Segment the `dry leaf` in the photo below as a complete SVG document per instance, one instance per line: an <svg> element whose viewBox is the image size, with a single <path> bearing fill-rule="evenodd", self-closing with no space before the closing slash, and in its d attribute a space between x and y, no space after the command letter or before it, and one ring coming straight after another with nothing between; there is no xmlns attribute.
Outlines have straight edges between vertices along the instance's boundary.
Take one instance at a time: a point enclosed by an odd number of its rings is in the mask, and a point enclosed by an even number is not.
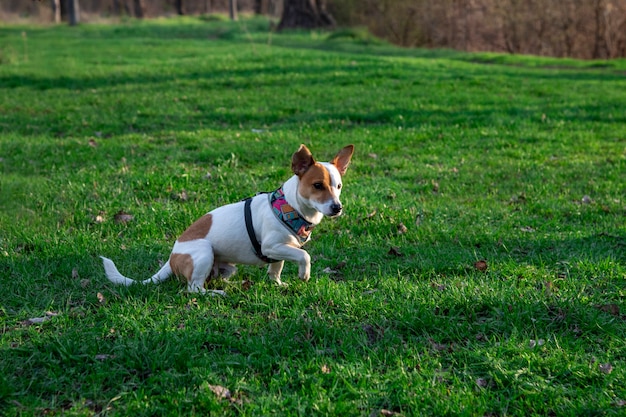
<svg viewBox="0 0 626 417"><path fill-rule="evenodd" d="M30 318L24 321L23 323L28 325L33 324L39 324L44 322L50 319L50 317L48 316L44 316L42 317Z"/></svg>
<svg viewBox="0 0 626 417"><path fill-rule="evenodd" d="M321 366L321 370L323 372L321 373L328 374L331 372L331 368L326 364L325 364Z"/></svg>
<svg viewBox="0 0 626 417"><path fill-rule="evenodd" d="M102 361L110 359L115 358L115 355L109 354L99 354L95 355L94 359Z"/></svg>
<svg viewBox="0 0 626 417"><path fill-rule="evenodd" d="M521 231L527 233L531 233L535 232L535 229L533 227L529 226L525 226L520 228Z"/></svg>
<svg viewBox="0 0 626 417"><path fill-rule="evenodd" d="M100 304L102 304L106 303L106 299L102 293L98 292L97 294L97 298Z"/></svg>
<svg viewBox="0 0 626 417"><path fill-rule="evenodd" d="M616 317L620 317L620 309L618 305L613 303L611 304L601 305L597 305L596 308L602 311L610 314Z"/></svg>
<svg viewBox="0 0 626 417"><path fill-rule="evenodd" d="M369 219L373 217L377 214L377 211L375 210L367 214L365 218L363 219L365 220Z"/></svg>
<svg viewBox="0 0 626 417"><path fill-rule="evenodd" d="M488 269L488 265L486 261L487 260L479 260L474 263L474 268L479 271L484 272Z"/></svg>
<svg viewBox="0 0 626 417"><path fill-rule="evenodd" d="M91 138L88 142L89 146L94 147L94 148L98 146L97 141L96 143L95 139Z"/></svg>
<svg viewBox="0 0 626 417"><path fill-rule="evenodd" d="M95 223L103 223L105 220L104 213L100 212L98 215L96 215L94 219Z"/></svg>
<svg viewBox="0 0 626 417"><path fill-rule="evenodd" d="M487 379L483 378L477 378L476 381L476 385L481 388L485 388L488 386L488 382Z"/></svg>
<svg viewBox="0 0 626 417"><path fill-rule="evenodd" d="M407 232L408 230L406 226L405 226L402 222L398 224L397 229L397 233L399 234L403 234Z"/></svg>
<svg viewBox="0 0 626 417"><path fill-rule="evenodd" d="M347 265L347 263L346 261L342 261L340 262L335 266L335 270L339 270L343 268Z"/></svg>
<svg viewBox="0 0 626 417"><path fill-rule="evenodd" d="M612 372L613 368L613 367L610 363L606 363L604 364L600 364L598 365L599 369L602 373L609 374Z"/></svg>
<svg viewBox="0 0 626 417"><path fill-rule="evenodd" d="M85 289L86 288L90 285L90 280L88 279L82 279L80 282L81 288Z"/></svg>
<svg viewBox="0 0 626 417"><path fill-rule="evenodd" d="M402 257L403 255L399 250L399 248L391 246L388 252L389 256L390 255L398 257Z"/></svg>
<svg viewBox="0 0 626 417"><path fill-rule="evenodd" d="M73 279L77 279L79 276L77 268L73 268L72 271L72 277Z"/></svg>
<svg viewBox="0 0 626 417"><path fill-rule="evenodd" d="M121 209L119 212L115 214L114 218L115 222L120 223L125 223L130 221L134 219L134 216L125 212Z"/></svg>
<svg viewBox="0 0 626 417"><path fill-rule="evenodd" d="M226 388L222 386L218 385L212 385L208 385L209 388L218 398L223 399L231 399L232 397L231 392Z"/></svg>
<svg viewBox="0 0 626 417"><path fill-rule="evenodd" d="M253 281L249 280L243 280L242 283L242 289L243 291L247 291L251 288L254 283Z"/></svg>
<svg viewBox="0 0 626 417"><path fill-rule="evenodd" d="M327 267L323 269L322 272L326 274L334 274L338 272L334 270L329 267Z"/></svg>

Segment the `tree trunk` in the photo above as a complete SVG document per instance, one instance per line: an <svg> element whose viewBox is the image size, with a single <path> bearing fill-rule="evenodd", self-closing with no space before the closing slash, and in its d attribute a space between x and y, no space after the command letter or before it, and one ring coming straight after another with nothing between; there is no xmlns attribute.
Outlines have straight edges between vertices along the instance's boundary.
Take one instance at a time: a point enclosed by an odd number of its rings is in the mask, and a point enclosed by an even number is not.
<svg viewBox="0 0 626 417"><path fill-rule="evenodd" d="M178 16L179 15L184 15L185 13L184 14L183 0L176 0L175 4Z"/></svg>
<svg viewBox="0 0 626 417"><path fill-rule="evenodd" d="M134 7L134 11L135 17L141 19L144 17L145 13L145 7L143 3L143 0L134 0L133 3Z"/></svg>
<svg viewBox="0 0 626 417"><path fill-rule="evenodd" d="M79 0L68 0L68 12L69 26L73 26L77 25L80 21L80 15Z"/></svg>
<svg viewBox="0 0 626 417"><path fill-rule="evenodd" d="M335 22L331 15L326 10L324 0L284 0L283 13L280 22L278 26L278 30L296 28L315 29L313 28L335 27Z"/></svg>
<svg viewBox="0 0 626 417"><path fill-rule="evenodd" d="M230 19L234 21L238 20L237 9L237 1L235 0L229 0L229 15Z"/></svg>
<svg viewBox="0 0 626 417"><path fill-rule="evenodd" d="M61 23L61 9L60 0L51 0L51 5L53 17L53 20L55 24Z"/></svg>

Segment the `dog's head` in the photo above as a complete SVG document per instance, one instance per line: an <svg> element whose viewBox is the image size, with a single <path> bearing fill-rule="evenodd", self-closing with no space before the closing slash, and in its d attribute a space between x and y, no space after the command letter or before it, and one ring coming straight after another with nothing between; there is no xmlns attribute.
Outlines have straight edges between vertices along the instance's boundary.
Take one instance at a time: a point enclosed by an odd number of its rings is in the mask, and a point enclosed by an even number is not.
<svg viewBox="0 0 626 417"><path fill-rule="evenodd" d="M348 167L354 151L354 145L349 145L340 150L336 156L329 162L316 162L308 148L302 144L299 149L294 154L292 158L292 169L294 173L299 179L298 193L309 205L326 216L334 217L338 216L342 213L343 207L339 198L342 187L342 177L345 173Z"/></svg>

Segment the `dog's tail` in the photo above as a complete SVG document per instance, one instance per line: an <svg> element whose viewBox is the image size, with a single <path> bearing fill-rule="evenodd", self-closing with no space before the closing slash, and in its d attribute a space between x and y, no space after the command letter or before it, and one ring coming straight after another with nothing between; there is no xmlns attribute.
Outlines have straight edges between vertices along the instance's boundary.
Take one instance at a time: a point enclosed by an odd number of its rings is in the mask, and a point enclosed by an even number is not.
<svg viewBox="0 0 626 417"><path fill-rule="evenodd" d="M105 257L101 256L107 278L115 284L120 285L129 286L139 282L127 277L123 276L116 267L113 261ZM169 259L159 271L150 278L142 281L139 281L143 284L153 283L157 284L168 279L172 272L169 261Z"/></svg>

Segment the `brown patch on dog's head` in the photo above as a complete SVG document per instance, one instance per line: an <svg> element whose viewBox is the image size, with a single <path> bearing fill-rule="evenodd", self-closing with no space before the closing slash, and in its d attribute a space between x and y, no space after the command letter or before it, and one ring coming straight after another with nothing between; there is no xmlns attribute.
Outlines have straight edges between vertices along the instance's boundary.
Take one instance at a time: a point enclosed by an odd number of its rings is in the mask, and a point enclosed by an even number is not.
<svg viewBox="0 0 626 417"><path fill-rule="evenodd" d="M206 214L200 218L187 228L183 233L178 239L178 242L184 242L198 239L202 239L207 236L212 224L212 214Z"/></svg>
<svg viewBox="0 0 626 417"><path fill-rule="evenodd" d="M191 255L187 254L183 254L173 253L170 257L169 261L172 272L176 277L184 278L190 283L194 268L194 264Z"/></svg>
<svg viewBox="0 0 626 417"><path fill-rule="evenodd" d="M333 199L334 195L332 190L331 177L329 172L321 163L315 163L300 177L299 188L299 194L308 200L314 200L322 203Z"/></svg>

